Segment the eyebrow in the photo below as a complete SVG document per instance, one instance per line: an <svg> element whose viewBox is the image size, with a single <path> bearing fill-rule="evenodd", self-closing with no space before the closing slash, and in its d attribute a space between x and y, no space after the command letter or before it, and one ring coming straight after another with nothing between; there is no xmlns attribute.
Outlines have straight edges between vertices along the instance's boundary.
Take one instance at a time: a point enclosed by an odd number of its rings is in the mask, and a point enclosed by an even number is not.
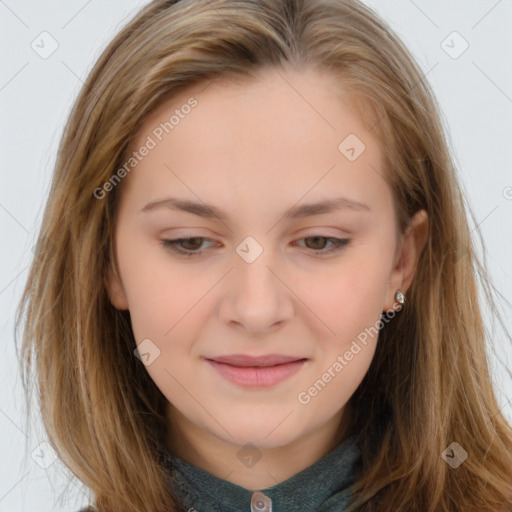
<svg viewBox="0 0 512 512"><path fill-rule="evenodd" d="M366 212L372 211L369 206L361 202L346 198L339 197L301 205L294 205L283 214L283 218L293 219L300 218L327 213L340 210L348 210ZM164 199L153 201L147 204L142 208L141 212L151 212L161 208L167 208L173 210L184 211L205 218L211 218L215 217L225 222L228 217L227 213L214 205L190 200L169 197Z"/></svg>

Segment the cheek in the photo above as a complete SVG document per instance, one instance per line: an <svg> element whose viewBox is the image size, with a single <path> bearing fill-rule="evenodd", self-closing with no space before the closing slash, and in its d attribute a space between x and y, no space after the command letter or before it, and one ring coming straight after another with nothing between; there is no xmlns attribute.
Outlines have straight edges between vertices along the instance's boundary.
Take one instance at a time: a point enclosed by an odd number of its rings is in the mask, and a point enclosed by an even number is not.
<svg viewBox="0 0 512 512"><path fill-rule="evenodd" d="M366 343L357 342L352 344L347 344L344 348L327 355L326 359L322 361L322 368L310 381L306 383L297 396L297 400L300 405L301 417L308 416L314 421L322 424L347 403L362 381L369 368L375 352L377 338Z"/></svg>
<svg viewBox="0 0 512 512"><path fill-rule="evenodd" d="M169 253L154 239L150 240L143 236L139 237L136 241L125 232L121 231L118 244L118 257L120 272L123 277L123 286L129 303L130 315L137 341L144 338L153 336L162 340L166 338L166 333L184 317L195 314L192 310L211 285L207 274L199 275L184 270L184 265L177 263Z"/></svg>
<svg viewBox="0 0 512 512"><path fill-rule="evenodd" d="M347 264L346 268L336 273L336 279L326 280L323 290L319 286L309 288L308 303L322 321L314 323L320 327L314 335L316 340L316 362L297 399L301 405L303 413L315 421L326 421L333 410L346 404L365 376L372 362L377 344L382 310L382 299L384 295L386 276L379 264L371 268L369 259L359 260L358 264L353 266Z"/></svg>
<svg viewBox="0 0 512 512"><path fill-rule="evenodd" d="M379 318L382 312L389 274L390 263L383 261L384 256L368 251L360 251L349 256L336 265L321 274L312 274L304 278L297 290L297 295L304 298L307 305L324 326L329 328L326 332L342 334L344 339L349 335L353 335ZM327 339L333 336L326 335Z"/></svg>

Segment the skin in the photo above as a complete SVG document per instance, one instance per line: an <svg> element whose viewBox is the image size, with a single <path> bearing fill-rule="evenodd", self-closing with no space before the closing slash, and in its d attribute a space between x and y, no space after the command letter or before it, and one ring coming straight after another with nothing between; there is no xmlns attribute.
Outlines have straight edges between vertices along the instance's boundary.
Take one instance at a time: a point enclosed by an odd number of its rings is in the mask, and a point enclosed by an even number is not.
<svg viewBox="0 0 512 512"><path fill-rule="evenodd" d="M366 328L377 325L382 312L396 308L396 289L407 295L427 234L427 215L418 211L404 235L397 233L392 191L383 179L382 151L374 134L364 125L348 94L340 98L331 76L315 71L266 71L249 83L237 83L218 78L206 87L203 82L183 90L151 113L139 130L133 148L139 148L156 127L193 96L199 103L124 179L116 218L115 253L120 275L111 274L108 291L111 302L118 309L129 311L137 344L148 338L161 352L145 369L168 400L169 448L186 461L250 490L261 489L279 483L319 460L343 438L345 405L367 373L375 351L378 336L370 337L359 353L307 404L299 403L298 394L309 389ZM298 373L270 388L244 389L225 380L202 358L238 353L291 355L309 359ZM340 196L366 203L370 211L345 209L296 219L283 218L284 211L292 206ZM211 203L225 210L229 219L205 218L163 207L140 213L145 204L170 196ZM367 146L357 159L350 162L338 149L339 143L352 132ZM185 250L203 249L199 256L186 257L175 254L160 243L162 239L205 237L179 246ZM263 249L262 254L249 264L235 250L250 235ZM322 255L332 244L312 236L349 238L351 242L339 251ZM236 454L249 442L257 448L245 448L262 457L249 468Z"/></svg>

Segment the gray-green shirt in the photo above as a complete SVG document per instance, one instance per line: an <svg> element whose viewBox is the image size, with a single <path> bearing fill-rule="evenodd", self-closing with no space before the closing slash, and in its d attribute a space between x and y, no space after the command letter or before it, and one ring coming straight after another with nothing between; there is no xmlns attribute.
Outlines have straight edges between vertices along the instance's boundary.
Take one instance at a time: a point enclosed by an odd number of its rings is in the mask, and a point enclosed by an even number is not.
<svg viewBox="0 0 512 512"><path fill-rule="evenodd" d="M351 496L352 486L360 472L361 454L355 442L355 435L346 439L315 463L282 482L258 491L252 491L216 476L187 462L168 451L164 461L171 477L170 484L175 492L181 499L185 512L343 512Z"/></svg>

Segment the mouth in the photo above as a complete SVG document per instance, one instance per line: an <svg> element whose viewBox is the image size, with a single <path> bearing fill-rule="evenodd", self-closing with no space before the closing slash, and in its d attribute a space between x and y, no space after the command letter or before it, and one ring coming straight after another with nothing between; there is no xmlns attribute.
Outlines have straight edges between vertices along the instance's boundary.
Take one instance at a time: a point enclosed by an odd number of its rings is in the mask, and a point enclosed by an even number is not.
<svg viewBox="0 0 512 512"><path fill-rule="evenodd" d="M290 356L274 355L274 354L256 357L239 354L234 355L216 357L214 358L205 358L209 365L217 371L222 377L230 382L242 387L249 388L266 388L274 386L295 374L302 368L308 359Z"/></svg>

